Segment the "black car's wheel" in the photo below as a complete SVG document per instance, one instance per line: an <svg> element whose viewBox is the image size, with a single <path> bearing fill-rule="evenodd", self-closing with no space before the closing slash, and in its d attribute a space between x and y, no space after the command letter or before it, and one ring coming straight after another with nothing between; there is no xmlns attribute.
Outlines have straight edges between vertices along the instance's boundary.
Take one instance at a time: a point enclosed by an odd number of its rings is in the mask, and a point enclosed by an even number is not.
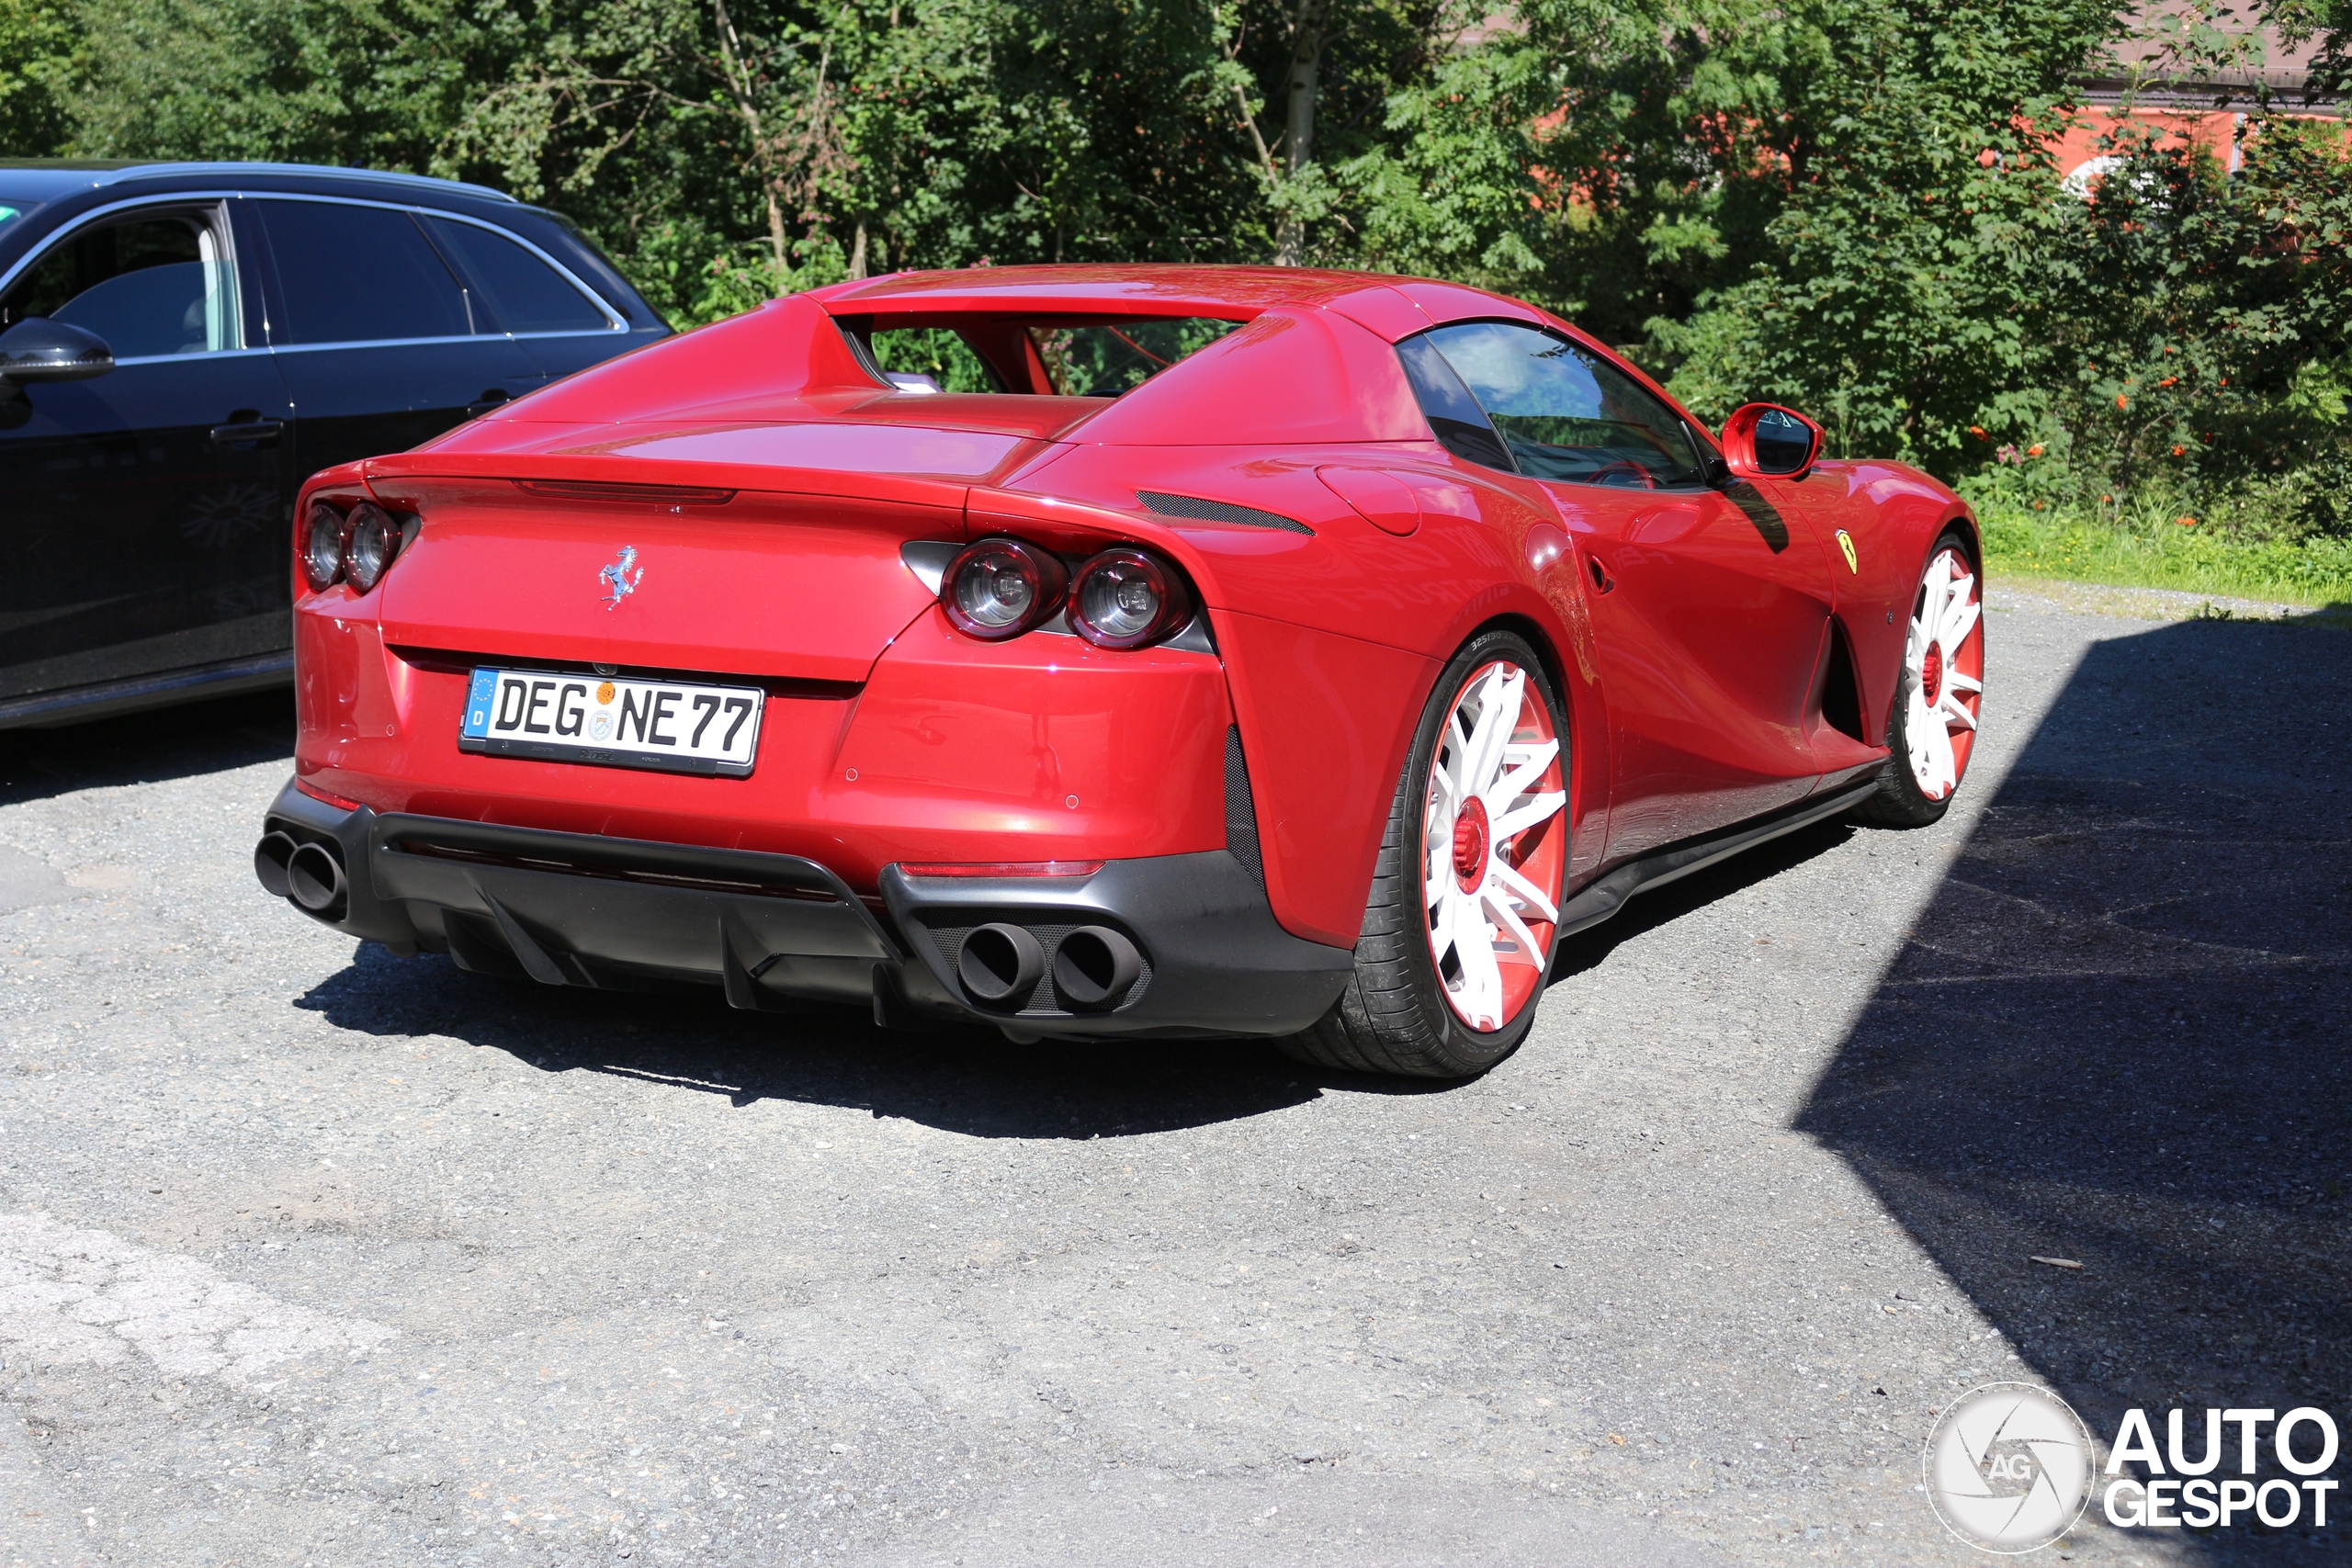
<svg viewBox="0 0 2352 1568"><path fill-rule="evenodd" d="M1881 778L1879 790L1856 809L1857 819L1880 826L1921 827L1940 819L1966 773L1982 705L1984 649L1980 584L1962 535L1950 531L1936 542L1915 597L1900 682L1890 720L1887 743L1894 755Z"/></svg>
<svg viewBox="0 0 2352 1568"><path fill-rule="evenodd" d="M1282 1043L1288 1054L1318 1066L1409 1076L1464 1078L1486 1071L1518 1048L1532 1024L1551 959L1567 862L1566 725L1557 696L1532 649L1514 634L1491 632L1476 638L1450 661L1425 711L1391 807L1350 984L1331 1010L1312 1028Z"/></svg>

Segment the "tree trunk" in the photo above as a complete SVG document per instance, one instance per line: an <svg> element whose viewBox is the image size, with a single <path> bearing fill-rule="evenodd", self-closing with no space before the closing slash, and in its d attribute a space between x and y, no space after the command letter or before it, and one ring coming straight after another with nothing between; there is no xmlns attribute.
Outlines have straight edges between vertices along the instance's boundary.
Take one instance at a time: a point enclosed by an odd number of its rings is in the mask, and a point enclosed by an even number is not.
<svg viewBox="0 0 2352 1568"><path fill-rule="evenodd" d="M848 276L854 280L865 278L868 275L868 236L865 222L861 218L855 226L853 246L848 265Z"/></svg>
<svg viewBox="0 0 2352 1568"><path fill-rule="evenodd" d="M1292 58L1287 79L1287 122L1285 135L1285 170L1287 178L1295 178L1312 161L1315 121L1318 95L1319 60L1324 36L1323 0L1299 0L1292 30ZM1275 263L1281 265L1299 265L1305 264L1306 240L1303 220L1294 212L1284 212L1278 224Z"/></svg>

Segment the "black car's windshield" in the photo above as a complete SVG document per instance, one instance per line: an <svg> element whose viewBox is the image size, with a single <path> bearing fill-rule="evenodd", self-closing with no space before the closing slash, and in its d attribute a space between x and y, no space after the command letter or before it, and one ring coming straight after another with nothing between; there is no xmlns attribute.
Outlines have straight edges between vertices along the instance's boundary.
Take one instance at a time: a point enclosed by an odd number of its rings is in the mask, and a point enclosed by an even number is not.
<svg viewBox="0 0 2352 1568"><path fill-rule="evenodd" d="M1005 392L1113 398L1131 389L1174 363L1227 334L1240 323L1203 317L1081 321L1008 317L942 327L877 322L863 335L877 368L904 391Z"/></svg>

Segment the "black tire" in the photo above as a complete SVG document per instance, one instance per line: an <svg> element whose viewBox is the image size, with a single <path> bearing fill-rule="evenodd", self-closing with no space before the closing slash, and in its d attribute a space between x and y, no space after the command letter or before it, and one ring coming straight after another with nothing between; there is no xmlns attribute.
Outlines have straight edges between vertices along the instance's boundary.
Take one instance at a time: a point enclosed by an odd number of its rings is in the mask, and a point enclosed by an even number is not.
<svg viewBox="0 0 2352 1568"><path fill-rule="evenodd" d="M1860 824L1910 829L1934 824L1945 815L1965 775L1941 799L1930 798L1919 787L1909 764L1908 703L1917 680L1908 664L1907 650L1892 705L1886 743L1893 754L1879 781L1879 789L1852 810L1852 818ZM1982 573L1965 537L1956 529L1942 534L1926 558L1930 563L1946 549L1956 550L1978 574L1981 592ZM1917 617L1926 588L1924 581L1916 590L1910 617Z"/></svg>
<svg viewBox="0 0 2352 1568"><path fill-rule="evenodd" d="M1416 1077L1462 1079L1485 1073L1516 1051L1531 1029L1544 989L1542 982L1516 1015L1493 1032L1475 1031L1463 1022L1446 998L1430 948L1415 863L1419 850L1419 804L1425 800L1440 734L1456 694L1474 671L1499 657L1525 670L1544 701L1560 740L1563 778L1568 778L1568 733L1559 697L1541 660L1524 639L1508 632L1489 632L1475 638L1451 660L1430 698L1396 792L1376 863L1351 980L1330 1011L1306 1031L1276 1043L1286 1055L1320 1067Z"/></svg>

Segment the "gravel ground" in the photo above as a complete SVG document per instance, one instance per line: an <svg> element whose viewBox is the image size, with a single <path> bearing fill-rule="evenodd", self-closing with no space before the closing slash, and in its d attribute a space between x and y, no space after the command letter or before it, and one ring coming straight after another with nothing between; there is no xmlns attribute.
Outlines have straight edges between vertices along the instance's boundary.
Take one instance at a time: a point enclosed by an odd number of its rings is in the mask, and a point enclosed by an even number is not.
<svg viewBox="0 0 2352 1568"><path fill-rule="evenodd" d="M1962 1388L2007 1375L2047 1382L2106 1437L2128 1404L2347 1405L2347 802L2352 637L2288 626L2106 619L1995 595L1988 730L1960 807L1914 834L1822 827L1651 897L1571 948L1527 1049L1480 1082L1434 1089L1314 1073L1252 1044L1062 1049L730 1014L722 1005L509 986L348 942L260 893L247 862L262 808L286 775L287 707L267 698L0 741L0 1562L243 1565L943 1563L1481 1563L1973 1562L1917 1489L1930 1414ZM2340 1562L2345 1531L2120 1532L2093 1512L2058 1551L2098 1563Z"/></svg>

